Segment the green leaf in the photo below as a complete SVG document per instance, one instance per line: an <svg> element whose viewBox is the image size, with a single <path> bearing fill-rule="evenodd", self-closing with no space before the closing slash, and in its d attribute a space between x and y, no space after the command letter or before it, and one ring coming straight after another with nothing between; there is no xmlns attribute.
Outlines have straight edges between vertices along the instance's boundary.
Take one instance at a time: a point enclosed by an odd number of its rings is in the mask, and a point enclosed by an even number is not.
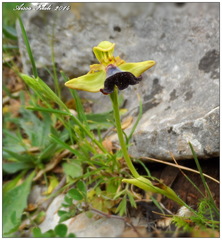
<svg viewBox="0 0 222 240"><path fill-rule="evenodd" d="M18 153L19 153L23 152L27 150L25 147L23 142L22 141L22 137L20 132L16 132L18 133L16 134L13 132L8 131L7 129L3 129L3 136L4 134L3 143L4 148L9 150L13 149L13 152ZM16 122L16 125L18 125L19 126L19 122L18 124ZM15 123L14 121L13 121L14 125ZM6 121L7 123L7 120Z"/></svg>
<svg viewBox="0 0 222 240"><path fill-rule="evenodd" d="M115 193L116 193L119 186L120 182L115 179L113 179L109 181L106 185L106 190L109 195L110 193L112 197Z"/></svg>
<svg viewBox="0 0 222 240"><path fill-rule="evenodd" d="M8 158L11 158L16 161L29 163L35 160L34 156L28 155L30 154L26 154L16 153L5 148L3 150L3 155L5 151L6 152L6 154L7 152L10 157Z"/></svg>
<svg viewBox="0 0 222 240"><path fill-rule="evenodd" d="M35 166L31 163L19 162L12 162L10 163L4 163L2 164L3 170L4 171L7 173L12 174L17 172L21 170L33 168Z"/></svg>
<svg viewBox="0 0 222 240"><path fill-rule="evenodd" d="M41 120L32 112L26 109L21 109L20 111L23 117L20 120L20 125L22 129L24 129L25 132L28 136L32 144L32 146L37 146L42 147L46 145L49 140L48 136L50 132L52 122L49 113L42 113L43 117L43 120Z"/></svg>
<svg viewBox="0 0 222 240"><path fill-rule="evenodd" d="M55 227L54 231L58 237L65 237L67 233L68 230L66 225L64 224L59 224Z"/></svg>
<svg viewBox="0 0 222 240"><path fill-rule="evenodd" d="M58 210L57 214L59 214L57 215L61 217L63 215L69 213L66 211L62 210Z"/></svg>
<svg viewBox="0 0 222 240"><path fill-rule="evenodd" d="M16 213L17 212L13 211L10 218L12 225L11 229L6 233L3 233L3 236L6 237L11 237L11 234L15 232L16 232L19 227L20 223L20 219L16 218ZM3 227L4 229L4 226Z"/></svg>
<svg viewBox="0 0 222 240"><path fill-rule="evenodd" d="M126 207L127 203L126 199L126 195L125 194L122 200L119 204L116 210L116 213L119 213L120 217L121 216L125 215L123 214L126 213Z"/></svg>
<svg viewBox="0 0 222 240"><path fill-rule="evenodd" d="M72 177L70 178L74 178L82 176L83 172L82 165L80 161L76 160L74 160L74 161L66 163L63 163L62 166L64 171L66 175Z"/></svg>
<svg viewBox="0 0 222 240"><path fill-rule="evenodd" d="M3 184L3 195L7 192L11 190L16 187L16 186L18 183L22 178L26 172L27 171L24 171L22 172L16 176L11 180Z"/></svg>
<svg viewBox="0 0 222 240"><path fill-rule="evenodd" d="M41 238L42 237L42 233L40 228L38 227L34 227L32 230L33 237L37 238Z"/></svg>
<svg viewBox="0 0 222 240"><path fill-rule="evenodd" d="M27 199L30 192L30 191L32 180L36 172L32 172L22 184L12 189L12 190L7 192L3 197L3 209L2 207L3 214L2 218L3 222L3 234L5 234L9 233L12 229L17 230L15 228L17 224L15 223L20 223L22 214L24 209L27 205Z"/></svg>
<svg viewBox="0 0 222 240"><path fill-rule="evenodd" d="M17 40L17 34L16 29L10 26L3 26L3 34L8 38L15 40Z"/></svg>
<svg viewBox="0 0 222 240"><path fill-rule="evenodd" d="M127 192L127 193L130 203L132 207L136 208L136 203L131 193L129 192Z"/></svg>
<svg viewBox="0 0 222 240"><path fill-rule="evenodd" d="M126 193L126 189L124 189L121 191L116 193L114 197L113 196L113 200L116 200L117 199L122 195ZM123 180L124 180L124 179L123 178Z"/></svg>
<svg viewBox="0 0 222 240"><path fill-rule="evenodd" d="M77 184L77 188L85 197L87 193L87 190L85 182L84 182L80 180L80 182L79 180Z"/></svg>
<svg viewBox="0 0 222 240"><path fill-rule="evenodd" d="M72 200L73 201L68 195L65 195L64 200L65 202L69 204L68 206L72 205L73 204Z"/></svg>
<svg viewBox="0 0 222 240"><path fill-rule="evenodd" d="M67 237L70 238L75 238L77 236L73 233L69 233Z"/></svg>
<svg viewBox="0 0 222 240"><path fill-rule="evenodd" d="M51 230L46 231L48 232L42 233L41 238L52 238L56 237L54 232L55 231Z"/></svg>
<svg viewBox="0 0 222 240"><path fill-rule="evenodd" d="M17 40L17 34L16 29L10 26L8 26L4 25L2 31L3 29L3 33L5 37L15 40Z"/></svg>
<svg viewBox="0 0 222 240"><path fill-rule="evenodd" d="M61 206L65 208L71 207L70 206L70 204L68 204L62 203ZM72 204L71 203L71 205L72 205Z"/></svg>
<svg viewBox="0 0 222 240"><path fill-rule="evenodd" d="M83 195L76 189L71 189L68 191L68 195L75 200L82 200L83 199Z"/></svg>
<svg viewBox="0 0 222 240"><path fill-rule="evenodd" d="M72 217L72 214L71 213L68 213L64 214L61 216L60 217L59 223L61 223L67 220Z"/></svg>
<svg viewBox="0 0 222 240"><path fill-rule="evenodd" d="M37 213L35 220L35 222L37 225L42 223L46 217L46 212L44 211L39 211L41 212Z"/></svg>

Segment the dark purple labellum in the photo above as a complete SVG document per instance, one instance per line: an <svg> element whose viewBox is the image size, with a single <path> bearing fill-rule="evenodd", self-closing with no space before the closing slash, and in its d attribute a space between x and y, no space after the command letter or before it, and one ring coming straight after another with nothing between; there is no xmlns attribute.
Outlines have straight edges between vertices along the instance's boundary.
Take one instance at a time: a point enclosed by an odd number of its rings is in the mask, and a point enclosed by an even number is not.
<svg viewBox="0 0 222 240"><path fill-rule="evenodd" d="M100 89L100 91L104 94L109 94L113 92L115 85L117 86L119 90L121 90L125 89L130 85L134 85L139 83L142 79L142 77L141 76L137 78L132 73L128 72L118 72L111 76L106 79L104 85L104 89Z"/></svg>

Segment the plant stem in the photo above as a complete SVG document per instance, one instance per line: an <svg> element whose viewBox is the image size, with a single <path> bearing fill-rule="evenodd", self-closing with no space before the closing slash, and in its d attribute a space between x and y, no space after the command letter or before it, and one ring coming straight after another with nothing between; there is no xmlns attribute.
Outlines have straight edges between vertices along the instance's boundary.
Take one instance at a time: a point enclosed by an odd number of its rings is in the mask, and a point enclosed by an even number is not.
<svg viewBox="0 0 222 240"><path fill-rule="evenodd" d="M114 114L114 118L115 118L117 132L121 149L123 153L124 158L132 174L135 178L139 177L139 175L132 163L131 159L130 159L126 145L123 134L121 126L121 122L119 112L118 95L118 89L119 88L115 87L114 92L110 94L110 97L112 102Z"/></svg>

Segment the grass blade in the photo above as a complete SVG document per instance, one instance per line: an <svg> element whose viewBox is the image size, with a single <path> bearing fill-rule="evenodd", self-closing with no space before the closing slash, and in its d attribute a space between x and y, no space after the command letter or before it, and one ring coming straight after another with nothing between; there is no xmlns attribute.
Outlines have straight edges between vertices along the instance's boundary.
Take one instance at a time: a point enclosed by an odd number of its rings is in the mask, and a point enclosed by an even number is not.
<svg viewBox="0 0 222 240"><path fill-rule="evenodd" d="M2 30L4 35L8 38L13 40L17 40L18 36L17 37L17 33L15 29L16 28L14 28L10 26L3 25L3 29Z"/></svg>
<svg viewBox="0 0 222 240"><path fill-rule="evenodd" d="M132 129L128 137L127 138L127 145L128 143L132 137L132 136L135 131L138 124L142 117L143 111L142 101L138 95L139 101L139 113L136 121L132 128Z"/></svg>
<svg viewBox="0 0 222 240"><path fill-rule="evenodd" d="M206 191L207 191L209 197L210 196L212 199L212 195L208 185L207 184L204 176L200 165L195 151L194 150L192 145L189 141L188 143L192 152L192 154L194 158L195 162L199 172L200 172L200 176L203 183Z"/></svg>
<svg viewBox="0 0 222 240"><path fill-rule="evenodd" d="M26 31L23 24L21 17L20 16L18 17L21 29L24 42L26 46L26 47L29 57L32 67L33 74L35 77L36 79L38 76L37 69L36 67L34 58L32 52L29 42L26 32Z"/></svg>
<svg viewBox="0 0 222 240"><path fill-rule="evenodd" d="M63 148L68 150L74 154L81 159L82 158L82 154L78 151L72 148L67 144L65 143L60 139L54 135L51 134L50 137L53 141L61 145Z"/></svg>
<svg viewBox="0 0 222 240"><path fill-rule="evenodd" d="M200 176L204 186L209 198L211 203L211 207L213 207L215 211L215 214L216 212L219 216L219 211L215 204L214 200L208 185L203 174L201 167L199 163L199 161L197 157L197 155L193 148L192 144L189 141L188 143L189 145L193 155L195 162L199 172L200 172Z"/></svg>
<svg viewBox="0 0 222 240"><path fill-rule="evenodd" d="M25 108L33 111L37 111L46 112L58 114L62 115L66 115L71 116L71 115L70 113L55 109L51 109L42 107L34 107L30 106L32 107L27 107Z"/></svg>

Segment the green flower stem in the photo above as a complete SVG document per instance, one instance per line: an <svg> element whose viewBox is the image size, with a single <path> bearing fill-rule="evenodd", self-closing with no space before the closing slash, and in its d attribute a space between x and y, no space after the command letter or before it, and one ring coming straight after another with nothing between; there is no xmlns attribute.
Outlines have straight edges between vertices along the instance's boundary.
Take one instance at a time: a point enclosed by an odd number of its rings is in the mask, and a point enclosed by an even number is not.
<svg viewBox="0 0 222 240"><path fill-rule="evenodd" d="M132 163L131 159L130 159L126 145L123 134L121 126L121 122L119 112L118 95L118 91L117 87L115 87L114 92L110 94L110 97L112 101L113 108L116 125L117 132L121 148L121 149L123 153L124 158L132 174L135 178L139 177L139 175Z"/></svg>

